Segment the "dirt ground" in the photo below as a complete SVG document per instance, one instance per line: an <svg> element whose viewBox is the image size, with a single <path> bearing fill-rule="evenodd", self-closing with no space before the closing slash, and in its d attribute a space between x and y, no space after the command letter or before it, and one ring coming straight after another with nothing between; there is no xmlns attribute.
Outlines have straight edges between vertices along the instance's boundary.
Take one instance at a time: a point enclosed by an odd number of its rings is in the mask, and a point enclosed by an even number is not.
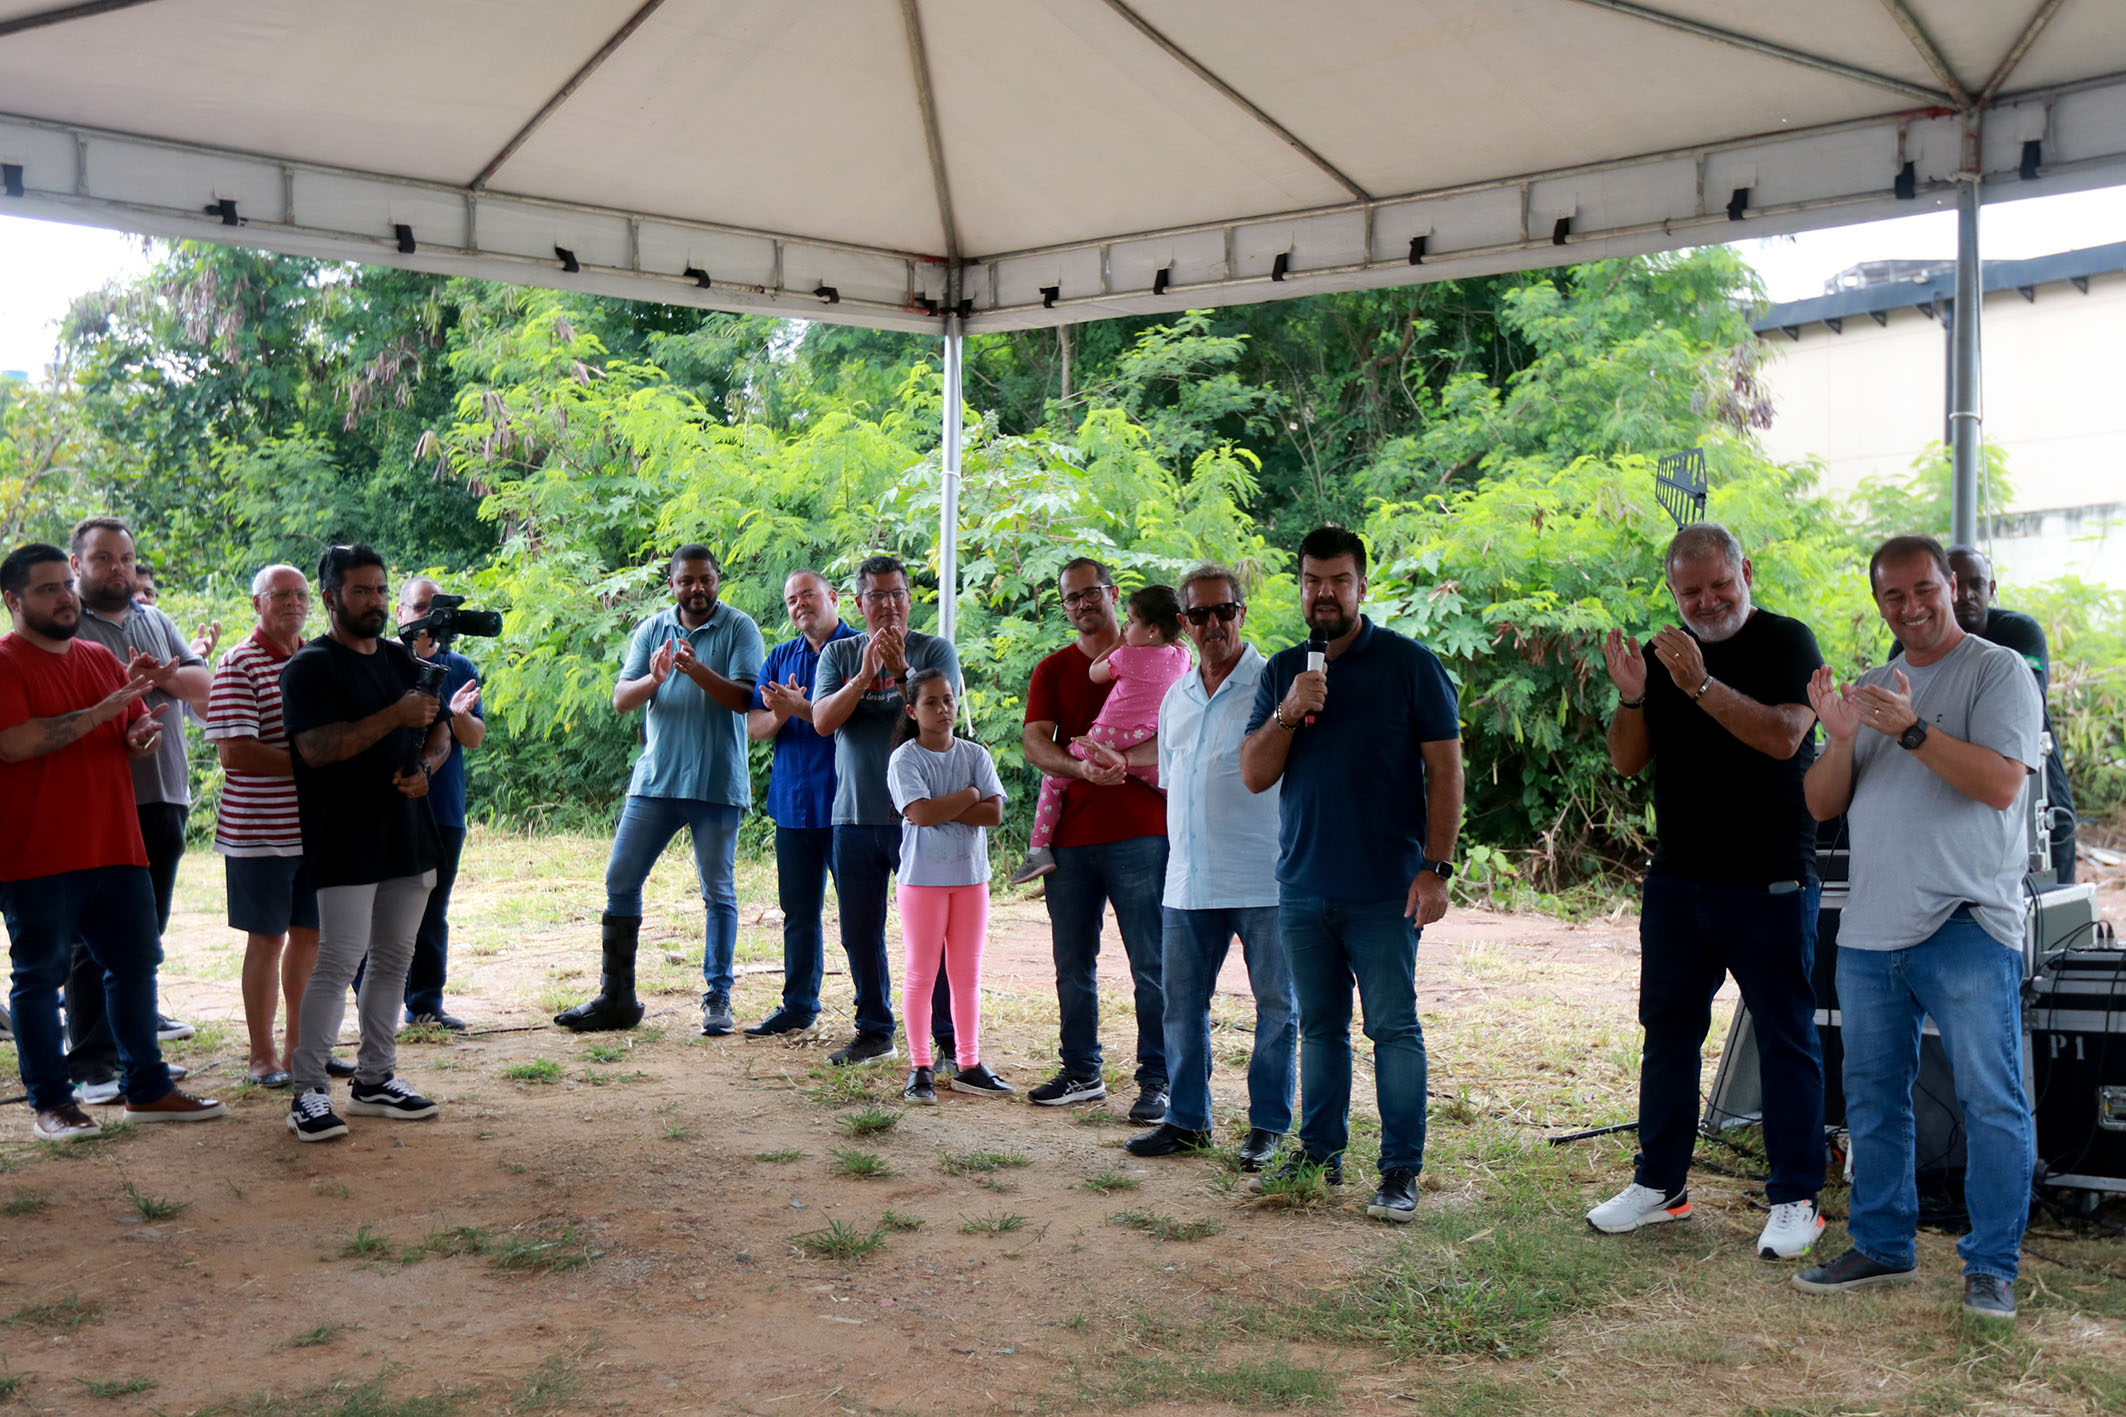
<svg viewBox="0 0 2126 1417"><path fill-rule="evenodd" d="M651 1015L635 1033L575 1037L546 1025L553 1008L584 996L595 972L600 842L475 835L460 890L450 1003L473 1032L401 1044L399 1072L444 1105L429 1123L354 1118L349 1140L302 1147L283 1130L285 1095L238 1085L246 1061L235 977L242 944L220 923L220 864L201 851L186 859L163 979L166 1004L202 1031L169 1050L232 1114L216 1124L150 1128L69 1151L22 1142L23 1112L1 1110L0 1411L161 1413L724 1412L807 1414L1334 1405L1361 1411L1640 1410L1741 1411L1801 1381L1846 1402L1913 1390L1921 1360L1871 1352L1884 1322L1953 1333L1948 1240L1928 1238L1926 1295L1827 1310L1745 1256L1760 1219L1747 1180L1700 1172L1695 1223L1649 1241L1631 1290L1564 1317L1534 1359L1420 1354L1309 1337L1274 1316L1339 1294L1413 1242L1362 1214L1372 1167L1358 1166L1341 1204L1289 1209L1249 1201L1228 1170L1201 1158L1142 1163L1120 1151L1133 1026L1119 942L1104 953L1102 1034L1117 1095L1108 1108L1044 1109L948 1093L873 1136L847 1136L862 1100L820 1065L847 1031L847 978L832 973L821 1037L799 1046L698 1037L699 910L676 855L653 881L642 976ZM1629 1138L1545 1148L1546 1133L1627 1120L1636 1108L1636 921L1626 914L1585 924L1460 909L1425 935L1419 993L1432 1056L1435 1153L1423 1205L1444 1215L1474 1204L1525 1156L1563 1216L1626 1179ZM1053 1070L1053 978L1041 905L999 895L985 971L984 1059L1024 1090ZM768 1013L781 986L771 867L742 872L741 1022ZM2101 1311L2065 1305L2025 1320L2047 1347L2096 1372L2126 1370L2126 1314ZM1221 1129L1242 1122L1249 1007L1236 961L1217 1007L1215 1092ZM1705 1355L1674 1334L1696 1307L1742 1304L1761 1347ZM863 1258L818 1258L794 1241L837 1224L884 1242ZM1163 1240L1110 1219L1128 1211L1205 1224L1202 1238ZM2093 1410L2051 1384L2015 1410ZM874 1154L885 1176L836 1175L836 1151ZM864 1069L872 1096L897 1099L899 1067ZM2096 1263L2126 1275L2115 1239Z"/></svg>

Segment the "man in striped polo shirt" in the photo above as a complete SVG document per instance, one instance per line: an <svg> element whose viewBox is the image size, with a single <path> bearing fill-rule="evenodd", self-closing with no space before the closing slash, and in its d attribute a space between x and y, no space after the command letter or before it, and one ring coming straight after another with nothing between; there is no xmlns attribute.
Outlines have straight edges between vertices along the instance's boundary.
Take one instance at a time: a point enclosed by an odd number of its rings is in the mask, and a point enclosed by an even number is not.
<svg viewBox="0 0 2126 1417"><path fill-rule="evenodd" d="M225 777L217 815L214 850L225 859L229 925L247 935L241 988L250 1042L247 1079L270 1088L286 1087L297 1039L300 1002L319 949L316 890L305 862L289 746L283 726L280 673L301 644L310 601L310 586L300 569L284 564L261 569L253 579L252 600L259 620L251 635L224 655L215 671L208 703L207 739L215 743ZM287 1003L285 1047L276 1051L273 1035L277 984Z"/></svg>

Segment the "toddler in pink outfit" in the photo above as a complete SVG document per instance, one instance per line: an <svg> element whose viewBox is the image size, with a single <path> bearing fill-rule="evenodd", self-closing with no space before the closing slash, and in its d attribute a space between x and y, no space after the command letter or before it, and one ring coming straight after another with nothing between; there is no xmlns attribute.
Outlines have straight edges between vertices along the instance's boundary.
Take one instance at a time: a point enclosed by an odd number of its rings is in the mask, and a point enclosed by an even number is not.
<svg viewBox="0 0 2126 1417"><path fill-rule="evenodd" d="M1094 683L1112 683L1112 689L1086 733L1074 739L1067 750L1078 760L1097 760L1120 767L1156 788L1158 779L1156 763L1132 764L1127 761L1128 750L1157 735L1159 707L1168 689L1190 671L1191 658L1182 636L1179 600L1170 586L1154 585L1139 589L1129 597L1121 641L1092 663L1087 673ZM1043 775L1026 858L1010 877L1010 884L1023 884L1056 869L1051 845L1067 784L1066 779Z"/></svg>

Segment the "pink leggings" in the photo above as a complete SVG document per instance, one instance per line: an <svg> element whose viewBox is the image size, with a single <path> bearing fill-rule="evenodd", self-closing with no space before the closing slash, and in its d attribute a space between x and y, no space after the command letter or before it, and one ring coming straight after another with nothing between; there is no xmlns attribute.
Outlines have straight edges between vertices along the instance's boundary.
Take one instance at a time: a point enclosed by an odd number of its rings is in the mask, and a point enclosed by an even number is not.
<svg viewBox="0 0 2126 1417"><path fill-rule="evenodd" d="M1043 775L1028 845L1033 848L1044 848L1050 845L1059 820L1063 798L1069 779ZM1157 733L1157 724L1115 727L1094 722L1083 736L1124 753ZM1128 774L1158 787L1158 773L1155 763L1128 767ZM1082 761L1090 757L1088 750L1074 741L1066 746L1071 756Z"/></svg>
<svg viewBox="0 0 2126 1417"><path fill-rule="evenodd" d="M903 1012L912 1063L918 1067L932 1067L931 1018L932 994L941 960L948 976L958 1065L967 1068L979 1063L979 975L989 908L989 891L987 882L961 886L899 885L898 900L905 945Z"/></svg>

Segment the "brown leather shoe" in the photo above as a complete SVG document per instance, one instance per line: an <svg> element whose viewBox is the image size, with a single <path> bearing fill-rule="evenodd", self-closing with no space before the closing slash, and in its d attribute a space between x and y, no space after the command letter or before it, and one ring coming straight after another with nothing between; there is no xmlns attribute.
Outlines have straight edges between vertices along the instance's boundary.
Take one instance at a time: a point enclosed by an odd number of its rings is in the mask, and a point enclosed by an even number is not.
<svg viewBox="0 0 2126 1417"><path fill-rule="evenodd" d="M151 1103L143 1104L128 1100L124 1113L126 1120L138 1122L196 1122L222 1117L225 1113L224 1104L217 1100L201 1098L174 1087L169 1093Z"/></svg>
<svg viewBox="0 0 2126 1417"><path fill-rule="evenodd" d="M101 1129L97 1121L76 1104L68 1103L56 1109L36 1112L33 1121L33 1133L40 1140L64 1143L97 1136Z"/></svg>

